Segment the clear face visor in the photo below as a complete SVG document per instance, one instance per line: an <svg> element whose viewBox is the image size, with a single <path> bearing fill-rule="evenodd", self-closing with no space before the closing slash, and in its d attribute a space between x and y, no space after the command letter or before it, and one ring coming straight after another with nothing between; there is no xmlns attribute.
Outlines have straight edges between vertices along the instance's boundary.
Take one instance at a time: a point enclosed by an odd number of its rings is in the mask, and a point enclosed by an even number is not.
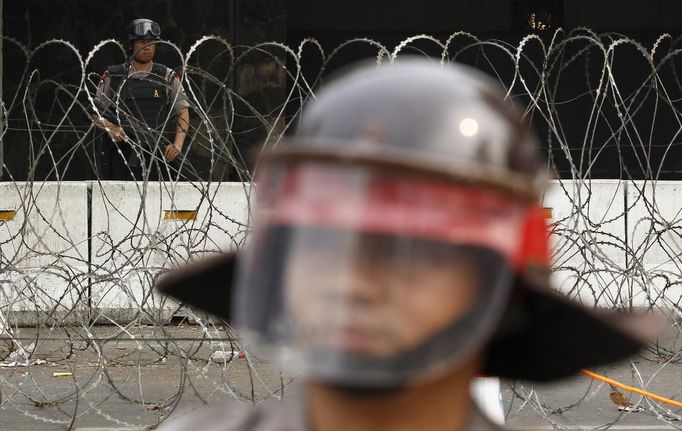
<svg viewBox="0 0 682 431"><path fill-rule="evenodd" d="M376 387L393 386L453 367L457 361L481 349L497 325L507 300L514 275L514 268L523 249L523 228L528 212L527 205L499 193L405 173L394 174L362 166L343 166L310 162L302 164L269 166L260 184L260 204L252 237L240 270L235 314L249 348L281 360L283 365L312 378L345 385Z"/></svg>
<svg viewBox="0 0 682 431"><path fill-rule="evenodd" d="M133 34L140 38L148 37L153 38L158 38L161 33L160 25L155 22L149 21L145 21L136 24L133 26L132 31Z"/></svg>

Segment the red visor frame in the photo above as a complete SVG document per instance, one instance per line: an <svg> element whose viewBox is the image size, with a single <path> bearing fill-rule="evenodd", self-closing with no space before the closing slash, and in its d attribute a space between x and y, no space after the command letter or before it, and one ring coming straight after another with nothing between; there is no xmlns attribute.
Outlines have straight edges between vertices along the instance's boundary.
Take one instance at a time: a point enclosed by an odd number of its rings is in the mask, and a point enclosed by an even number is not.
<svg viewBox="0 0 682 431"><path fill-rule="evenodd" d="M261 196L262 213L260 221L263 225L300 226L355 230L362 232L405 236L462 245L478 246L495 251L507 259L515 270L521 271L529 265L550 266L548 230L543 209L538 205L488 188L416 175L402 175L364 167L318 163L297 163L287 165L280 175L266 177L277 182L264 190Z"/></svg>

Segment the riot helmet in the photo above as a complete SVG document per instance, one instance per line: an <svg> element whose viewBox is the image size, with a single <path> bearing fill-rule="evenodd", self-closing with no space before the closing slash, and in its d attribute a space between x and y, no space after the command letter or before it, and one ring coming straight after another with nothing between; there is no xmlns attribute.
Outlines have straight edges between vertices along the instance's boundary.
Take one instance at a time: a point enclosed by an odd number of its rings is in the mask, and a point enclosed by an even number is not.
<svg viewBox="0 0 682 431"><path fill-rule="evenodd" d="M547 264L545 227L536 221L543 176L537 143L495 85L480 73L463 66L442 66L414 60L388 66L363 68L324 88L305 110L297 134L264 156L258 181L260 197L252 239L242 262L234 313L253 345L273 348L287 358L283 363L300 363L302 372L312 378L353 386L399 386L452 367L472 353L482 349L500 321L514 283L515 271L537 257ZM528 255L525 236L539 237L541 254Z"/></svg>

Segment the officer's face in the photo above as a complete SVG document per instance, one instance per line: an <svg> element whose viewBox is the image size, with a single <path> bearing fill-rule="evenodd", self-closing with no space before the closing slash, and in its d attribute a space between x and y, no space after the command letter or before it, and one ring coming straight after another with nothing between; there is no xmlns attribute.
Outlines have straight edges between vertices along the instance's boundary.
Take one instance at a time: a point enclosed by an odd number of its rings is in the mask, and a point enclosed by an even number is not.
<svg viewBox="0 0 682 431"><path fill-rule="evenodd" d="M145 39L134 40L132 47L135 60L139 62L144 64L150 62L153 58L155 54L156 46L153 40Z"/></svg>
<svg viewBox="0 0 682 431"><path fill-rule="evenodd" d="M350 353L377 358L394 356L412 350L472 309L478 294L478 277L471 269L470 261L464 252L449 245L435 245L423 242L377 236L362 237L349 233L317 229L298 233L287 264L286 283L286 295L290 317L302 343L310 347L332 348Z"/></svg>

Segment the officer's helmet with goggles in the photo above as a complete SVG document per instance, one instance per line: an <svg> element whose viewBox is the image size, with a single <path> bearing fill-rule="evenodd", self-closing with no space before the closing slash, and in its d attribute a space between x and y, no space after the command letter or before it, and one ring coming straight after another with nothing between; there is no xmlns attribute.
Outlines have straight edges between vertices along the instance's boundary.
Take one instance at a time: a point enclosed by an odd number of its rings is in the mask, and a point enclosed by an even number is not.
<svg viewBox="0 0 682 431"><path fill-rule="evenodd" d="M128 37L128 42L132 42L141 39L160 40L161 29L159 24L149 19L135 19L129 23L127 27Z"/></svg>

